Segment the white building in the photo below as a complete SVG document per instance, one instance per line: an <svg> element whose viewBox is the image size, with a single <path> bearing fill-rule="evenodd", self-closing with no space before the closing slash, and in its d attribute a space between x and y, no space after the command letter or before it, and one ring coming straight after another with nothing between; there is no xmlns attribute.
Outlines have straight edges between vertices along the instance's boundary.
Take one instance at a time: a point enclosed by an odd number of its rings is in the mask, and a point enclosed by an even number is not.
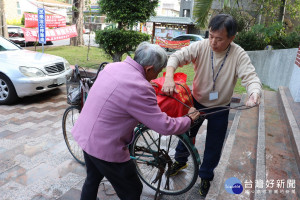
<svg viewBox="0 0 300 200"><path fill-rule="evenodd" d="M30 12L37 13L37 8L39 7L43 7L43 5L45 9L47 14L57 14L62 15L67 17L67 11L71 9L73 5L53 0L4 0L4 5L6 17L7 22L10 24L20 24L21 20L22 17L24 12ZM68 23L68 18L67 21Z"/></svg>
<svg viewBox="0 0 300 200"><path fill-rule="evenodd" d="M159 6L155 9L157 17L158 16L166 16L175 17L179 17L180 7L180 0L160 0L159 2Z"/></svg>

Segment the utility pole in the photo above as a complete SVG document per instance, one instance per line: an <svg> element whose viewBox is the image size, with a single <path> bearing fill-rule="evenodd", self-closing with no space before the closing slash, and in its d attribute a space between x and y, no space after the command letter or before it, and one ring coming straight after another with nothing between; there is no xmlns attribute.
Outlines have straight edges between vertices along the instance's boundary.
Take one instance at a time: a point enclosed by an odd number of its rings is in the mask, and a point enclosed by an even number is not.
<svg viewBox="0 0 300 200"><path fill-rule="evenodd" d="M0 35L6 38L8 38L8 34L6 22L5 12L4 5L4 0L0 0Z"/></svg>

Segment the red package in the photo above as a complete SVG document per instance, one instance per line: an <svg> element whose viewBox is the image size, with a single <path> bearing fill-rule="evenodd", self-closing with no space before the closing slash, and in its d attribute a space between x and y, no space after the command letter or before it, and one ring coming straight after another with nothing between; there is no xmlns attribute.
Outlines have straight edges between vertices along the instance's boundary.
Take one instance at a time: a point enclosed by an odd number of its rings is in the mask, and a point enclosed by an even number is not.
<svg viewBox="0 0 300 200"><path fill-rule="evenodd" d="M168 116L175 117L180 117L187 114L190 108L188 107L193 107L193 101L190 89L186 83L187 75L179 72L174 74L174 79L178 93L174 92L172 97L167 96L161 91L163 84L165 80L165 72L162 77L152 80L152 82L157 84L159 86L153 86L155 90L157 97L157 101L159 106L162 111L162 112L166 112Z"/></svg>

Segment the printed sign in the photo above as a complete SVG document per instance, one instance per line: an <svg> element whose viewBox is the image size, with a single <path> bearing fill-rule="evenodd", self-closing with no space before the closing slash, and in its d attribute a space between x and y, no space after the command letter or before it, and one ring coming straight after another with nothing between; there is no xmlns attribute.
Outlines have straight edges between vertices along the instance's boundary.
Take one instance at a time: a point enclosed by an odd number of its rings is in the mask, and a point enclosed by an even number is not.
<svg viewBox="0 0 300 200"><path fill-rule="evenodd" d="M65 27L66 25L66 17L59 15L46 15L45 18L46 23L46 27ZM26 13L24 13L25 21L25 27L27 28L38 27L38 14Z"/></svg>
<svg viewBox="0 0 300 200"><path fill-rule="evenodd" d="M167 40L157 37L156 36L156 40L155 44L157 44L162 47L166 48L175 49L180 49L185 46L188 46L190 44L190 40L177 41L173 41Z"/></svg>
<svg viewBox="0 0 300 200"><path fill-rule="evenodd" d="M78 36L77 35L76 25L72 25L72 26L65 27L53 29L46 29L46 41L53 41L66 39L74 37ZM25 41L38 41L38 29L22 28L22 29L24 33Z"/></svg>
<svg viewBox="0 0 300 200"><path fill-rule="evenodd" d="M46 30L45 13L45 9L43 8L38 8L38 29L39 43L46 44Z"/></svg>

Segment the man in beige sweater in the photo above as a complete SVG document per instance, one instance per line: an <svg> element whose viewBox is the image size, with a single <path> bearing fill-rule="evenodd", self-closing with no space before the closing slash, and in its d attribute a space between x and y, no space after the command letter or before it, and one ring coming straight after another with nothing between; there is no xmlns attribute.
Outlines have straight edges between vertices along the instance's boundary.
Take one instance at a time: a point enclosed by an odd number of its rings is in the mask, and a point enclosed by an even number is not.
<svg viewBox="0 0 300 200"><path fill-rule="evenodd" d="M209 24L209 39L201 40L181 49L170 56L167 64L165 82L163 86L162 91L168 95L172 95L176 90L173 78L174 73L178 66L181 67L186 64L193 63L195 75L194 76L192 93L194 100L194 107L198 109L214 107L204 112L208 113L223 109L219 106L229 106L238 77L241 78L241 83L246 89L249 97L246 103L247 106L253 106L259 104L259 100L261 95L261 83L258 77L247 53L239 46L233 42L237 31L237 24L232 16L225 14L220 14L213 17ZM214 177L214 170L219 162L228 124L228 119L229 111L208 115L206 119L208 120L204 155L202 164L199 170L199 177L201 178L200 191L200 195L205 197L209 191L210 183ZM176 149L175 162L167 173L171 176L175 175L181 170L187 167L187 157L183 156L186 150L183 144L179 143ZM199 123L191 129L190 137L195 137L202 123Z"/></svg>

